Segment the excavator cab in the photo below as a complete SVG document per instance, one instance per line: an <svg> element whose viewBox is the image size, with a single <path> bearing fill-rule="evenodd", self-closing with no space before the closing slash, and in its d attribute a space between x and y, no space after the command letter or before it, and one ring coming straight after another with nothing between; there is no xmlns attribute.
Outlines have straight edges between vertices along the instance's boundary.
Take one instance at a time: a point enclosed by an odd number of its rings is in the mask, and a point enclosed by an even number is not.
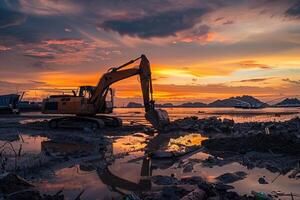
<svg viewBox="0 0 300 200"><path fill-rule="evenodd" d="M91 98L93 92L95 88L94 86L80 86L79 90L79 94L78 94L80 97Z"/></svg>
<svg viewBox="0 0 300 200"><path fill-rule="evenodd" d="M108 88L104 94L105 98L105 102L104 106L101 111L100 109L98 112L100 113L109 114L113 112L114 102L114 92L112 88ZM94 86L80 86L79 90L79 94L77 94L81 97L84 97L88 99L90 99L94 92L96 87Z"/></svg>

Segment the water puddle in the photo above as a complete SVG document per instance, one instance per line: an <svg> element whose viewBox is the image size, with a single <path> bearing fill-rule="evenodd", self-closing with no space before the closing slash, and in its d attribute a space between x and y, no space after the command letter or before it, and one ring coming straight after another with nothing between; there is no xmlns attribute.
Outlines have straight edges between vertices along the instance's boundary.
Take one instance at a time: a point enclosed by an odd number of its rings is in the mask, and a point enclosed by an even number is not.
<svg viewBox="0 0 300 200"><path fill-rule="evenodd" d="M102 182L98 175L96 170L92 170L84 168L79 165L77 165L70 167L61 169L55 172L54 176L47 180L44 180L38 183L37 182L37 186L42 192L50 194L54 194L62 189L64 194L67 199L75 199L80 192L84 189L84 192L81 197L81 199L100 199L98 200L107 199L112 199L121 196L110 188Z"/></svg>
<svg viewBox="0 0 300 200"><path fill-rule="evenodd" d="M9 154L13 154L16 152L21 153L21 155L26 154L37 154L41 152L41 145L43 141L48 141L48 139L47 137L37 136L31 136L23 134L19 134L21 135L16 135L15 138L17 140L12 141L0 140L0 145L1 149Z"/></svg>
<svg viewBox="0 0 300 200"><path fill-rule="evenodd" d="M202 141L207 139L207 137L204 137L199 134L190 134L182 136L181 136L175 139L171 138L165 150L165 151L170 152L185 152L190 148L194 146L201 146Z"/></svg>
<svg viewBox="0 0 300 200"><path fill-rule="evenodd" d="M116 140L115 138L113 144L113 154L117 154L129 152L134 152L141 151L146 147L149 136L145 134L141 133L134 133L136 134L120 137L119 136Z"/></svg>

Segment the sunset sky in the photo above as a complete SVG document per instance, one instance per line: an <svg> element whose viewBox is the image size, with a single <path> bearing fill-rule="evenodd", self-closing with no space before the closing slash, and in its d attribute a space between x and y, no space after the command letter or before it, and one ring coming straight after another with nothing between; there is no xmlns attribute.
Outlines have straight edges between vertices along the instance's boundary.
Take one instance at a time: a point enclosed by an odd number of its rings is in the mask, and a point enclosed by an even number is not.
<svg viewBox="0 0 300 200"><path fill-rule="evenodd" d="M100 77L108 68L120 65L143 54L150 59L154 81L155 99L159 102L172 102L197 101L210 102L217 99L246 94L252 95L266 101L285 96L297 97L300 93L300 0L145 0L23 0L0 0L0 94L26 91L25 99L38 100L50 94L54 89L59 92L64 89L85 85L95 85ZM118 102L138 101L141 95L139 81L137 76L114 85Z"/></svg>

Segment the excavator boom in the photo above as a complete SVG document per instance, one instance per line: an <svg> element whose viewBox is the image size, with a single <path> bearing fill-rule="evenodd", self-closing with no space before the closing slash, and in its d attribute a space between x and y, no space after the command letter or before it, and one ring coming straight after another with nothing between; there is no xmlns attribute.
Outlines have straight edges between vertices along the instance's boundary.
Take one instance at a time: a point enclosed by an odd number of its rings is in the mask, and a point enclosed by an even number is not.
<svg viewBox="0 0 300 200"><path fill-rule="evenodd" d="M139 75L140 77L142 94L143 96L143 100L145 111L145 118L152 124L155 129L161 130L165 125L169 123L169 118L167 112L161 109L155 109L155 106L153 98L153 91L151 73L150 63L145 55L141 55L141 57L137 58L126 63L118 67L112 68L106 73L102 76L98 83L94 92L90 99L90 103L93 103L95 106L95 110L100 110L102 106L104 106L105 91L109 88L110 85L121 80L128 78L135 75ZM127 66L137 61L137 60L141 60L138 68L123 69Z"/></svg>

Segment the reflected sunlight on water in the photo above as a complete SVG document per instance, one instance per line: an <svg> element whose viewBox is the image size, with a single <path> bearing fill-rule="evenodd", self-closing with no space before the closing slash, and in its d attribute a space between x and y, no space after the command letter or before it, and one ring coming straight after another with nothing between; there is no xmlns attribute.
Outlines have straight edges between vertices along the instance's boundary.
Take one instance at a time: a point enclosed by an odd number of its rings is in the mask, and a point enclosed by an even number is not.
<svg viewBox="0 0 300 200"><path fill-rule="evenodd" d="M206 137L204 137L199 134L187 134L189 135L181 136L180 137L175 139L171 138L167 146L166 151L173 152L185 152L187 147L197 146L201 145L202 141L208 138Z"/></svg>

